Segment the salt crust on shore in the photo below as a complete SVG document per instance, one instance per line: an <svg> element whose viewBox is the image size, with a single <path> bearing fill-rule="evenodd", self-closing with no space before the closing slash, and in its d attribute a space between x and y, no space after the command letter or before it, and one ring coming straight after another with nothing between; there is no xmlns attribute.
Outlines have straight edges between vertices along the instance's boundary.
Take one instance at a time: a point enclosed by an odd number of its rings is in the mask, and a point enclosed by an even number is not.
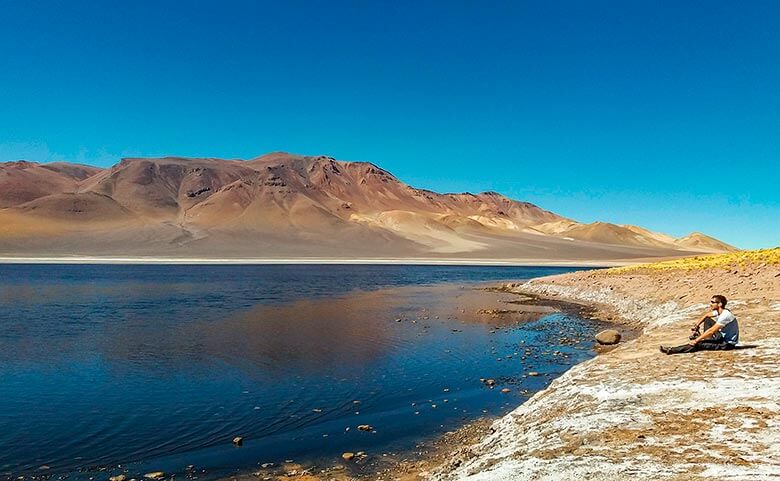
<svg viewBox="0 0 780 481"><path fill-rule="evenodd" d="M708 479L747 480L777 479L780 475L780 328L780 302L776 299L742 297L729 303L741 320L743 344L748 340L755 348L722 352L701 352L690 355L667 356L658 352L658 344L685 343L686 327L701 316L706 304L680 305L674 301L660 302L682 285L655 278L657 285L643 292L621 292L620 282L591 281L581 276L556 276L556 281L540 279L515 287L515 291L592 303L617 313L621 318L644 327L642 335L610 352L577 365L514 411L493 423L493 432L476 445L457 450L448 462L430 476L437 480L467 479L476 481L537 480ZM749 295L752 288L742 289L735 280L734 291ZM772 290L761 295L776 295L776 281ZM693 292L698 300L703 293Z"/></svg>

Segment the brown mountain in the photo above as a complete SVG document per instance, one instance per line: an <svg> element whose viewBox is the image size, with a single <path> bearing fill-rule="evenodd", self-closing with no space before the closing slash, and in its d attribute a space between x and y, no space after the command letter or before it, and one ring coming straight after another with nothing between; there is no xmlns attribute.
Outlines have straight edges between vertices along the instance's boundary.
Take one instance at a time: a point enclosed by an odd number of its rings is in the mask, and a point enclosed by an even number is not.
<svg viewBox="0 0 780 481"><path fill-rule="evenodd" d="M100 169L93 167L74 164L59 163L41 164L25 161L0 163L0 209L16 206L48 195L75 191L79 182L97 173Z"/></svg>
<svg viewBox="0 0 780 481"><path fill-rule="evenodd" d="M719 253L738 250L731 246L717 239L698 232L694 232L686 236L676 240L675 239L675 244L685 249L695 250L703 252Z"/></svg>
<svg viewBox="0 0 780 481"><path fill-rule="evenodd" d="M247 161L204 158L129 158L108 169L61 163L8 162L0 165L0 255L151 255L185 257L393 257L593 260L680 255L685 253L722 251L734 248L699 233L679 240L638 227L603 223L581 224L525 202L514 201L494 192L445 194L413 188L372 163L336 161L332 158L273 153Z"/></svg>

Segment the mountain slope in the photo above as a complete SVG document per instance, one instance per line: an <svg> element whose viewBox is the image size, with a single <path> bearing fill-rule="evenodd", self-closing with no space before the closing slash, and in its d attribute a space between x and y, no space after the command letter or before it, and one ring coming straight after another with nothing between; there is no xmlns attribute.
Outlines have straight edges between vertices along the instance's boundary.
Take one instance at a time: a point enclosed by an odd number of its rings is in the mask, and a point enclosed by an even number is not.
<svg viewBox="0 0 780 481"><path fill-rule="evenodd" d="M714 238L698 232L694 232L682 238L676 240L675 244L683 248L705 252L719 253L728 252L733 252L739 250L734 247Z"/></svg>
<svg viewBox="0 0 780 481"><path fill-rule="evenodd" d="M49 195L75 191L82 180L98 173L101 169L83 165L62 163L42 164L26 161L16 161L14 162L0 163L0 209L16 206Z"/></svg>
<svg viewBox="0 0 780 481"><path fill-rule="evenodd" d="M582 224L529 203L516 201L494 192L441 194L407 185L388 172L369 162L342 162L326 156L301 156L277 152L246 161L205 158L127 158L107 170L72 164L38 164L18 161L0 165L0 240L0 254L90 253L99 255L126 253L147 255L269 257L285 256L523 258L546 259L609 259L681 255L685 252L709 252L732 249L721 242L698 233L679 240L639 227L604 223Z"/></svg>

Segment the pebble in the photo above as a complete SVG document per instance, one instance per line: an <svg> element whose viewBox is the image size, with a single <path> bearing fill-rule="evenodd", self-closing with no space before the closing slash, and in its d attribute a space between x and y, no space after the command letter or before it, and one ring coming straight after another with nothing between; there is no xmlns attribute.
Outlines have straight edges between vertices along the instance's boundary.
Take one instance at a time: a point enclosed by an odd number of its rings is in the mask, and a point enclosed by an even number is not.
<svg viewBox="0 0 780 481"><path fill-rule="evenodd" d="M532 371L528 373L528 377L529 376L535 377L541 375L538 372Z"/></svg>
<svg viewBox="0 0 780 481"><path fill-rule="evenodd" d="M237 436L233 438L232 443L236 446L241 446L243 443L243 437L239 436Z"/></svg>
<svg viewBox="0 0 780 481"><path fill-rule="evenodd" d="M508 388L504 388L502 389L501 390L502 393L508 393L512 391Z"/></svg>
<svg viewBox="0 0 780 481"><path fill-rule="evenodd" d="M152 472L144 474L144 477L149 479L156 480L162 479L165 477L165 473L161 471L155 471L157 472Z"/></svg>
<svg viewBox="0 0 780 481"><path fill-rule="evenodd" d="M119 475L110 477L109 476L109 481L124 481L127 479L126 475L122 474Z"/></svg>
<svg viewBox="0 0 780 481"><path fill-rule="evenodd" d="M373 427L367 424L357 425L357 429L361 431L372 431L373 429Z"/></svg>
<svg viewBox="0 0 780 481"><path fill-rule="evenodd" d="M355 455L355 453L349 452L345 452L342 454L342 458L347 461L350 461L354 459Z"/></svg>

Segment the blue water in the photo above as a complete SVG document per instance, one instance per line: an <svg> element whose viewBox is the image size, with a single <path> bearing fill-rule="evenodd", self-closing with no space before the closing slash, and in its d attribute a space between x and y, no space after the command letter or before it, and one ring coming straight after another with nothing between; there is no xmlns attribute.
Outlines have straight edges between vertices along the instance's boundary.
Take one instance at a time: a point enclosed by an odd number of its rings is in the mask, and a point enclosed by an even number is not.
<svg viewBox="0 0 780 481"><path fill-rule="evenodd" d="M338 459L342 451L366 451L371 455L412 448L417 440L449 430L480 415L505 413L573 364L590 356L588 339L596 326L569 311L535 316L516 312L497 318L478 313L477 304L514 310L510 295L476 292L471 284L499 280L519 280L574 270L569 268L430 266L310 265L224 266L0 265L0 477L63 475L101 479L125 471L133 477L153 469L182 474L186 466L195 464L203 480L250 469L266 462ZM478 378L496 378L496 389L487 389ZM229 442L235 436L245 437L239 449ZM370 424L375 432L357 431L358 424ZM541 372L541 377L524 376L530 370ZM562 336L577 340L560 346ZM509 395L499 393L505 385L513 389Z"/></svg>

